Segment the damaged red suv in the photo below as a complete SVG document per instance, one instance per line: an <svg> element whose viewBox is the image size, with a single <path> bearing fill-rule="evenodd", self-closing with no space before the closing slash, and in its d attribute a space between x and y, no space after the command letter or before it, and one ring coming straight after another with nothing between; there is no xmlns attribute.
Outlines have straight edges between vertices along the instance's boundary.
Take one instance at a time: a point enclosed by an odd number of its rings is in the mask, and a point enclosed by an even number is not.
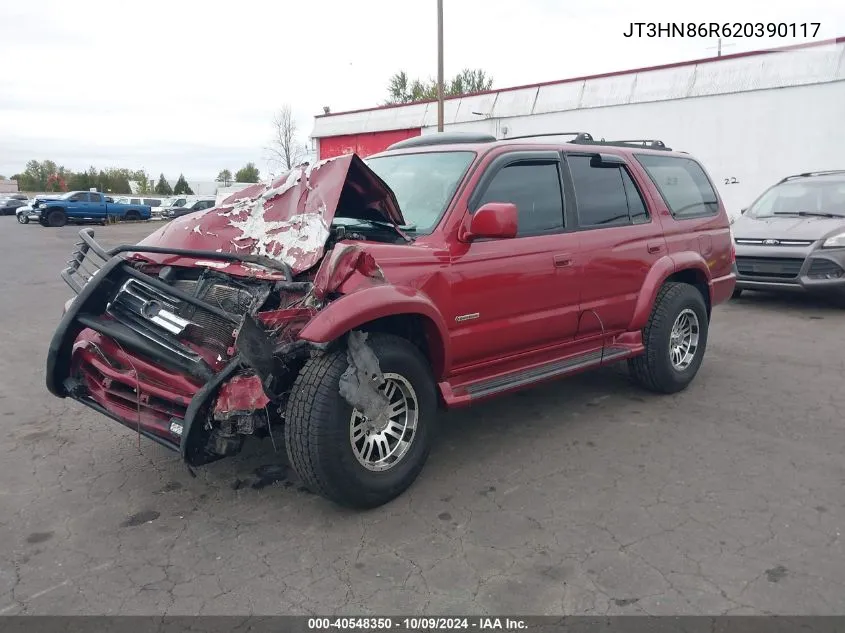
<svg viewBox="0 0 845 633"><path fill-rule="evenodd" d="M671 151L658 141L598 141L583 133L566 143L551 137L498 140L483 135L440 134L405 140L366 160L350 154L291 171L270 185L252 185L213 209L177 218L139 243L105 250L87 228L63 277L75 291L49 347L46 385L56 397L70 397L180 454L192 466L238 453L246 437L283 432L290 463L308 486L335 502L356 507L377 507L402 493L420 474L429 452L439 408L463 406L545 381L627 359L633 378L650 390L672 394L686 387L698 372L705 352L712 307L730 298L735 284L729 220L716 191L701 165L688 154Z"/></svg>

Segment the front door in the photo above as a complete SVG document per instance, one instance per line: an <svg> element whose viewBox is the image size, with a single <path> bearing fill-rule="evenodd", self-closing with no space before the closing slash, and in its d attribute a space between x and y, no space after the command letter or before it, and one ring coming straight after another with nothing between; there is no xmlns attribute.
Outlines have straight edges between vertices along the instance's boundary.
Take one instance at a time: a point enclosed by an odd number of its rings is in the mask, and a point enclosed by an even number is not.
<svg viewBox="0 0 845 633"><path fill-rule="evenodd" d="M512 202L518 207L518 236L511 239L488 239L453 245L450 274L453 303L448 323L451 329L453 369L457 370L571 340L577 328L580 281L577 273L579 236L565 226L560 157L557 152L509 152L497 158L490 164L470 197L468 214L489 202Z"/></svg>

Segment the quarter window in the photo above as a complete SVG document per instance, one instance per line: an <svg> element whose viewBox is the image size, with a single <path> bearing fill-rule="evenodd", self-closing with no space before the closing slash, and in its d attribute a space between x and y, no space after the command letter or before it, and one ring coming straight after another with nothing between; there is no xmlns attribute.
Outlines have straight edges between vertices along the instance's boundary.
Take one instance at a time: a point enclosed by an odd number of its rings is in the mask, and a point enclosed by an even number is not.
<svg viewBox="0 0 845 633"><path fill-rule="evenodd" d="M554 162L521 162L506 166L496 173L477 206L492 202L509 202L515 204L518 210L518 236L533 235L557 231L563 229L563 208L558 163Z"/></svg>
<svg viewBox="0 0 845 633"><path fill-rule="evenodd" d="M637 188L627 171L621 166L592 166L590 156L576 156L568 156L568 162L572 176L577 203L579 223L580 227L602 227L645 223L649 221L647 209Z"/></svg>
<svg viewBox="0 0 845 633"><path fill-rule="evenodd" d="M700 165L695 160L679 157L642 154L636 157L649 175L675 218L680 219L705 215L715 215L719 210L717 195L712 185Z"/></svg>

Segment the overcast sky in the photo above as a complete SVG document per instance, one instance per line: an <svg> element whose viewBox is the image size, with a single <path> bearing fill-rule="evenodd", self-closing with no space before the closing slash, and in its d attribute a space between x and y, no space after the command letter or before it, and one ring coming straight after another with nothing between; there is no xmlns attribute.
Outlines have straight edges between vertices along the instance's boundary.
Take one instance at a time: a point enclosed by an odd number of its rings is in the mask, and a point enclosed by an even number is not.
<svg viewBox="0 0 845 633"><path fill-rule="evenodd" d="M239 0L235 2L156 0L128 3L111 0L0 0L0 174L8 176L23 170L27 159L51 159L71 169L122 166L175 178L181 170L190 179L213 179L221 168L236 169L253 160L266 175L266 151L274 110L284 103L291 104L304 138L312 131L313 115L328 105L334 112L377 105L384 100L388 78L399 69L423 77L436 75L436 0L325 0L311 2L282 0ZM496 88L692 59L715 55L714 39L624 38L631 22L821 22L816 40L845 35L845 2L805 0L679 2L675 0L588 0L445 0L445 64L447 77L465 67L482 67L493 75ZM811 37L726 40L724 54L810 41Z"/></svg>

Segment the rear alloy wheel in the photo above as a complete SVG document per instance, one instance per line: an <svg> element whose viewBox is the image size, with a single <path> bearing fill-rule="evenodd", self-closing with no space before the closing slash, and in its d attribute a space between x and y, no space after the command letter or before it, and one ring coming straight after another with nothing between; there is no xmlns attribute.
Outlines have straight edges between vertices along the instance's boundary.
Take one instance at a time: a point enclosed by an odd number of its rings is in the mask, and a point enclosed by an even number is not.
<svg viewBox="0 0 845 633"><path fill-rule="evenodd" d="M386 419L381 422L370 421L348 403L339 393L340 378L349 366L346 351L340 350L311 358L302 369L292 389L285 416L285 439L290 463L309 488L336 503L353 508L373 508L388 502L401 494L416 480L428 457L437 409L436 388L426 359L414 345L402 338L386 334L372 334L367 343L377 358L384 380L378 387L389 401Z"/></svg>
<svg viewBox="0 0 845 633"><path fill-rule="evenodd" d="M53 227L64 227L67 223L67 216L63 211L59 210L52 210L47 213L46 226Z"/></svg>
<svg viewBox="0 0 845 633"><path fill-rule="evenodd" d="M664 285L659 291L648 323L643 332L645 353L628 361L630 371L635 380L646 389L661 393L674 393L685 389L695 377L701 365L706 348L709 326L706 305L700 291L688 284L671 282Z"/></svg>

